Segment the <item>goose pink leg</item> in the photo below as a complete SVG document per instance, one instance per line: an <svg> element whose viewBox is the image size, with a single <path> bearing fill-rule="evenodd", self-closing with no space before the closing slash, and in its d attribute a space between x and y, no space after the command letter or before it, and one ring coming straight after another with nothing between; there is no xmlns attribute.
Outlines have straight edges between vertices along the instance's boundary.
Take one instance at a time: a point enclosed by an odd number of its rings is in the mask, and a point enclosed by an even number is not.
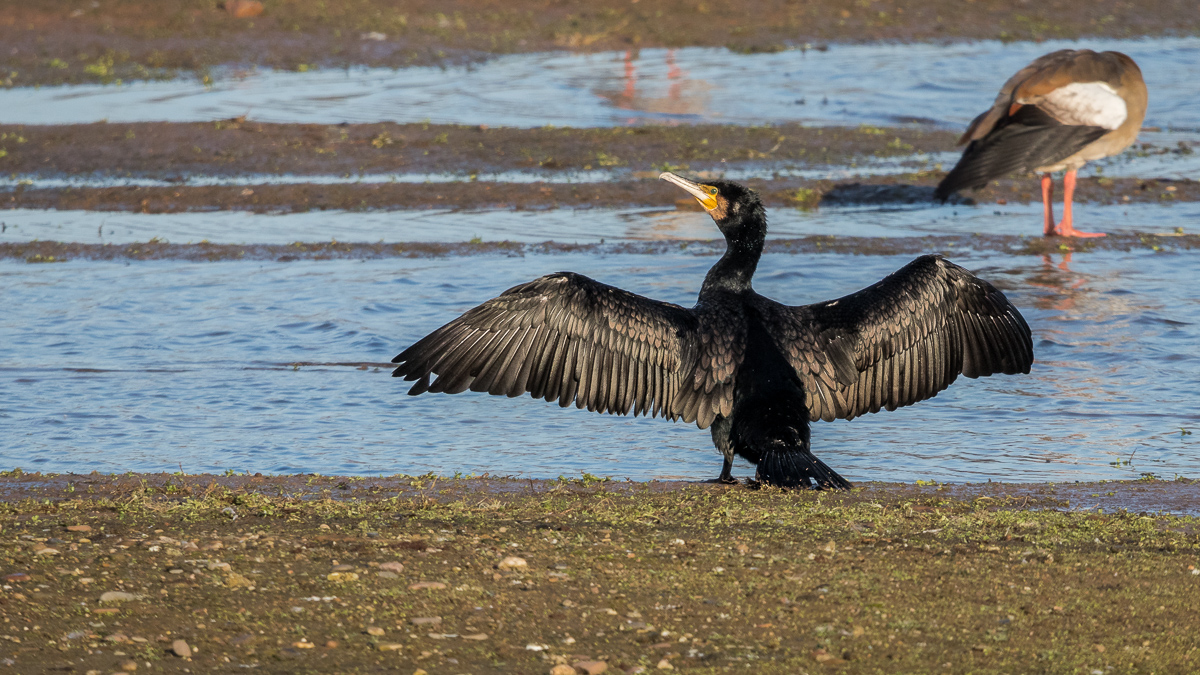
<svg viewBox="0 0 1200 675"><path fill-rule="evenodd" d="M1064 199L1063 220L1055 229L1054 233L1060 236L1086 238L1107 236L1105 233L1086 232L1075 230L1072 224L1072 203L1076 182L1076 170L1068 170L1064 177ZM1048 198L1046 200L1049 174L1043 176L1043 194L1046 201L1045 212L1047 216L1047 228L1052 220Z"/></svg>

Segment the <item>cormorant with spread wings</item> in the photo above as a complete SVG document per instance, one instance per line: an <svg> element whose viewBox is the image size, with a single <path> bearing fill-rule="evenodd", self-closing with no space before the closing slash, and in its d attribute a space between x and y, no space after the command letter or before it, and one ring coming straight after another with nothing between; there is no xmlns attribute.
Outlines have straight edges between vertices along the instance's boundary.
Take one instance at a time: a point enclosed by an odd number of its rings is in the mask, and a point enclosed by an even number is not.
<svg viewBox="0 0 1200 675"><path fill-rule="evenodd" d="M756 192L724 179L703 185L666 172L660 176L692 194L710 214L727 240L727 251L708 272L693 309L653 300L568 272L554 273L515 287L456 318L397 355L394 374L416 382L408 393L474 391L513 397L523 394L599 412L659 416L707 427L725 462L718 480L728 483L734 454L757 464L756 481L784 487L849 488L850 484L810 452L809 421L853 418L865 413L909 405L936 395L962 374L972 378L1000 373L1028 373L1034 358L1030 330L1018 311L996 287L937 255L922 256L876 284L840 299L804 306L786 306L754 292L751 282L763 249L767 227L765 211Z"/></svg>

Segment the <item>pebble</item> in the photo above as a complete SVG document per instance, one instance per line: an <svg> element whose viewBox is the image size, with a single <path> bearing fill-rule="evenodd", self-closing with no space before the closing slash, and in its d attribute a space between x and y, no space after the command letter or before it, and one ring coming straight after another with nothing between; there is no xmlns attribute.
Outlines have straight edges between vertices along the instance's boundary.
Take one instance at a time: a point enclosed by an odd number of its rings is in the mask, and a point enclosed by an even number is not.
<svg viewBox="0 0 1200 675"><path fill-rule="evenodd" d="M465 640L482 641L488 639L488 635L484 633L478 633L474 634L462 635L461 638Z"/></svg>
<svg viewBox="0 0 1200 675"><path fill-rule="evenodd" d="M292 647L300 649L311 649L316 646L312 643L308 642L305 640L292 643Z"/></svg>
<svg viewBox="0 0 1200 675"><path fill-rule="evenodd" d="M389 579L393 579L398 578L397 574L393 572L384 570L386 571L381 571L377 572L377 576L381 578Z"/></svg>
<svg viewBox="0 0 1200 675"><path fill-rule="evenodd" d="M440 616L434 616L432 617L415 617L410 620L411 623L415 625L437 625L441 623L442 619Z"/></svg>
<svg viewBox="0 0 1200 675"><path fill-rule="evenodd" d="M136 671L138 666L136 662L130 660L128 661L122 662L120 666L123 671L131 672Z"/></svg>
<svg viewBox="0 0 1200 675"><path fill-rule="evenodd" d="M59 551L57 549L46 547L36 551L35 554L39 556L48 555L58 555Z"/></svg>
<svg viewBox="0 0 1200 675"><path fill-rule="evenodd" d="M235 18L251 18L256 17L262 14L264 9L262 3L257 0L226 0L225 5L226 11Z"/></svg>
<svg viewBox="0 0 1200 675"><path fill-rule="evenodd" d="M192 650L186 641L182 639L177 639L172 642L171 650L178 658L190 658L192 654Z"/></svg>
<svg viewBox="0 0 1200 675"><path fill-rule="evenodd" d="M509 556L500 561L497 567L502 570L523 569L528 567L527 561L522 558L514 556Z"/></svg>
<svg viewBox="0 0 1200 675"><path fill-rule="evenodd" d="M575 669L587 675L599 675L607 671L608 666L606 662L600 661L579 661L574 664Z"/></svg>
<svg viewBox="0 0 1200 675"><path fill-rule="evenodd" d="M376 646L379 651L399 651L403 649L403 645L396 643L381 643Z"/></svg>
<svg viewBox="0 0 1200 675"><path fill-rule="evenodd" d="M576 670L572 667L564 664L560 664L555 666L549 671L549 675L576 675Z"/></svg>
<svg viewBox="0 0 1200 675"><path fill-rule="evenodd" d="M385 631L382 627L372 626L366 629L367 634L374 636L381 636L385 634Z"/></svg>
<svg viewBox="0 0 1200 675"><path fill-rule="evenodd" d="M4 578L5 583L17 583L30 581L31 577L27 574L23 572L8 574Z"/></svg>
<svg viewBox="0 0 1200 675"><path fill-rule="evenodd" d="M338 647L339 643L334 640L328 640L325 644L326 649L334 649Z"/></svg>
<svg viewBox="0 0 1200 675"><path fill-rule="evenodd" d="M656 668L660 670L673 670L674 666L665 658L659 661Z"/></svg>
<svg viewBox="0 0 1200 675"><path fill-rule="evenodd" d="M71 525L66 527L67 530L73 532L89 532L93 529L89 525L81 524L76 525Z"/></svg>
<svg viewBox="0 0 1200 675"><path fill-rule="evenodd" d="M359 580L359 575L354 572L333 572L327 575L327 579L330 581L339 582L350 582Z"/></svg>
<svg viewBox="0 0 1200 675"><path fill-rule="evenodd" d="M404 567L402 563L394 561L390 561L379 564L379 569L385 571L400 573L404 571Z"/></svg>
<svg viewBox="0 0 1200 675"><path fill-rule="evenodd" d="M333 571L353 571L355 566L347 564L339 564L332 567Z"/></svg>
<svg viewBox="0 0 1200 675"><path fill-rule="evenodd" d="M142 596L126 592L116 591L109 591L102 594L99 599L101 603L134 601L140 599Z"/></svg>
<svg viewBox="0 0 1200 675"><path fill-rule="evenodd" d="M250 588L254 587L254 582L245 576L234 572L229 572L224 579L225 586L229 588Z"/></svg>
<svg viewBox="0 0 1200 675"><path fill-rule="evenodd" d="M210 562L207 568L211 571L221 571L226 572L231 571L231 564L224 562Z"/></svg>
<svg viewBox="0 0 1200 675"><path fill-rule="evenodd" d="M409 590L421 590L425 589L432 590L441 590L447 587L445 583L439 582L418 582L408 586Z"/></svg>

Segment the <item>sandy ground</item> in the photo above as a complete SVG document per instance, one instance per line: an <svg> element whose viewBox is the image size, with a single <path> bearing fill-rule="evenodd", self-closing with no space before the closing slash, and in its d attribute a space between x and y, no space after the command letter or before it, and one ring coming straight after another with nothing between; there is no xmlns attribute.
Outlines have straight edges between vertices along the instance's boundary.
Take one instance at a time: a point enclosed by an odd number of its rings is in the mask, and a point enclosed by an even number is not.
<svg viewBox="0 0 1200 675"><path fill-rule="evenodd" d="M870 485L845 493L790 492L699 484L610 482L587 475L578 480L218 476L152 474L43 476L10 472L0 479L0 575L0 661L12 672L233 672L574 673L658 671L783 673L842 672L1187 672L1196 669L1195 616L1200 607L1200 538L1196 518L1166 515L1170 510L1195 510L1198 484L1187 480L1086 484Z"/></svg>
<svg viewBox="0 0 1200 675"><path fill-rule="evenodd" d="M234 18L218 0L38 0L4 0L0 6L0 83L8 86L161 77L189 70L204 77L210 68L224 64L257 65L290 69L358 64L394 67L479 60L491 54L565 49L591 51L666 46L723 46L742 51L767 51L831 41L931 41L972 39L1039 40L1058 38L1193 35L1200 31L1200 15L1193 0L1098 0L1086 3L1069 0L739 0L588 0L411 0L400 5L390 0L263 0L264 12L258 17Z"/></svg>

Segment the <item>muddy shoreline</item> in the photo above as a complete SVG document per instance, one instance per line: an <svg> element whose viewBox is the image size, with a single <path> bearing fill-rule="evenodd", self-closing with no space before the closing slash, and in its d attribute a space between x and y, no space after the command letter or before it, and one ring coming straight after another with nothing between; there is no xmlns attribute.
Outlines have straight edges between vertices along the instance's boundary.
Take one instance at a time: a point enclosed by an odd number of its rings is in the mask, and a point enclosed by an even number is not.
<svg viewBox="0 0 1200 675"><path fill-rule="evenodd" d="M805 127L797 124L745 127L723 125L649 126L609 129L517 129L418 124L309 125L271 124L228 120L207 124L140 123L48 126L0 125L0 170L35 180L32 186L18 185L0 194L7 207L160 213L222 209L262 212L436 208L512 208L677 206L694 209L694 203L655 179L662 169L713 177L728 171L840 167L849 172L881 162L896 161L893 173L837 181L796 178L753 178L743 181L760 192L768 206L816 207L820 204L912 204L930 201L944 168L920 158L954 150L954 133L908 129ZM1189 180L1093 177L1080 180L1076 200L1093 203L1140 203L1200 200L1200 182ZM1035 180L1015 176L952 198L957 203L1027 203L1040 199ZM459 175L462 182L416 183L305 183L305 176L385 175L390 173ZM151 178L179 183L171 186L37 187L36 178L72 178L100 179ZM290 182L228 185L188 185L188 176L227 177L273 176ZM472 180L476 175L526 171L549 182L501 182ZM555 183L580 171L613 170L615 181ZM1145 147L1144 152L1173 152Z"/></svg>
<svg viewBox="0 0 1200 675"><path fill-rule="evenodd" d="M793 123L764 126L702 125L664 126L653 125L613 128L487 128L476 126L389 123L328 125L263 123L240 120L223 120L210 123L108 123L73 125L0 125L0 171L31 176L90 175L124 177L184 178L189 175L228 176L261 174L316 175L349 175L395 173L442 173L463 175L514 171L565 172L598 169L654 172L668 165L694 171L715 171L724 167L785 163L798 166L835 166L953 150L957 134L949 131L870 127L807 127Z"/></svg>
<svg viewBox="0 0 1200 675"><path fill-rule="evenodd" d="M288 245L179 244L157 241L128 244L91 244L43 241L0 244L0 260L23 260L29 263L62 263L72 261L137 261L174 260L194 262L247 261L272 261L281 262L492 255L509 256L571 254L636 254L651 255L683 251L693 255L720 255L725 250L723 241L660 240L602 244L576 244L551 241L535 244L494 241L447 243L419 243L296 242ZM950 257L967 252L993 252L1016 256L1139 250L1167 254L1200 250L1200 235L1112 234L1103 238L1068 242L1058 237L995 235L980 234L915 237L840 237L819 235L797 238L767 240L764 252L770 254L916 255L935 252Z"/></svg>
<svg viewBox="0 0 1200 675"><path fill-rule="evenodd" d="M196 476L181 474L41 475L11 471L0 477L0 617L0 655L11 672L78 671L220 672L248 667L265 673L338 672L515 673L646 673L651 671L797 673L848 665L855 673L925 672L932 663L949 672L1004 673L1038 671L1186 672L1195 669L1200 539L1196 518L1167 515L1172 503L1195 505L1197 483L1186 480L1081 484L867 485L848 493L791 492L699 484L617 482L590 476L552 481L446 477Z"/></svg>
<svg viewBox="0 0 1200 675"><path fill-rule="evenodd" d="M557 50L592 51L691 46L727 47L740 52L773 51L831 42L1071 39L1089 37L1179 36L1200 34L1200 17L1191 1L1157 0L1135 3L1101 0L1084 5L1066 0L1010 3L999 0L885 0L870 2L779 2L772 0L633 3L623 0L597 0L590 2L419 0L399 6L385 0L333 3L318 0L265 1L262 15L238 19L224 9L226 3L177 0L79 3L68 0L47 0L39 3L7 2L0 23L2 85L19 86L144 79L191 73L202 79L216 66L229 65L305 70L313 67L442 65L483 60L495 54Z"/></svg>

